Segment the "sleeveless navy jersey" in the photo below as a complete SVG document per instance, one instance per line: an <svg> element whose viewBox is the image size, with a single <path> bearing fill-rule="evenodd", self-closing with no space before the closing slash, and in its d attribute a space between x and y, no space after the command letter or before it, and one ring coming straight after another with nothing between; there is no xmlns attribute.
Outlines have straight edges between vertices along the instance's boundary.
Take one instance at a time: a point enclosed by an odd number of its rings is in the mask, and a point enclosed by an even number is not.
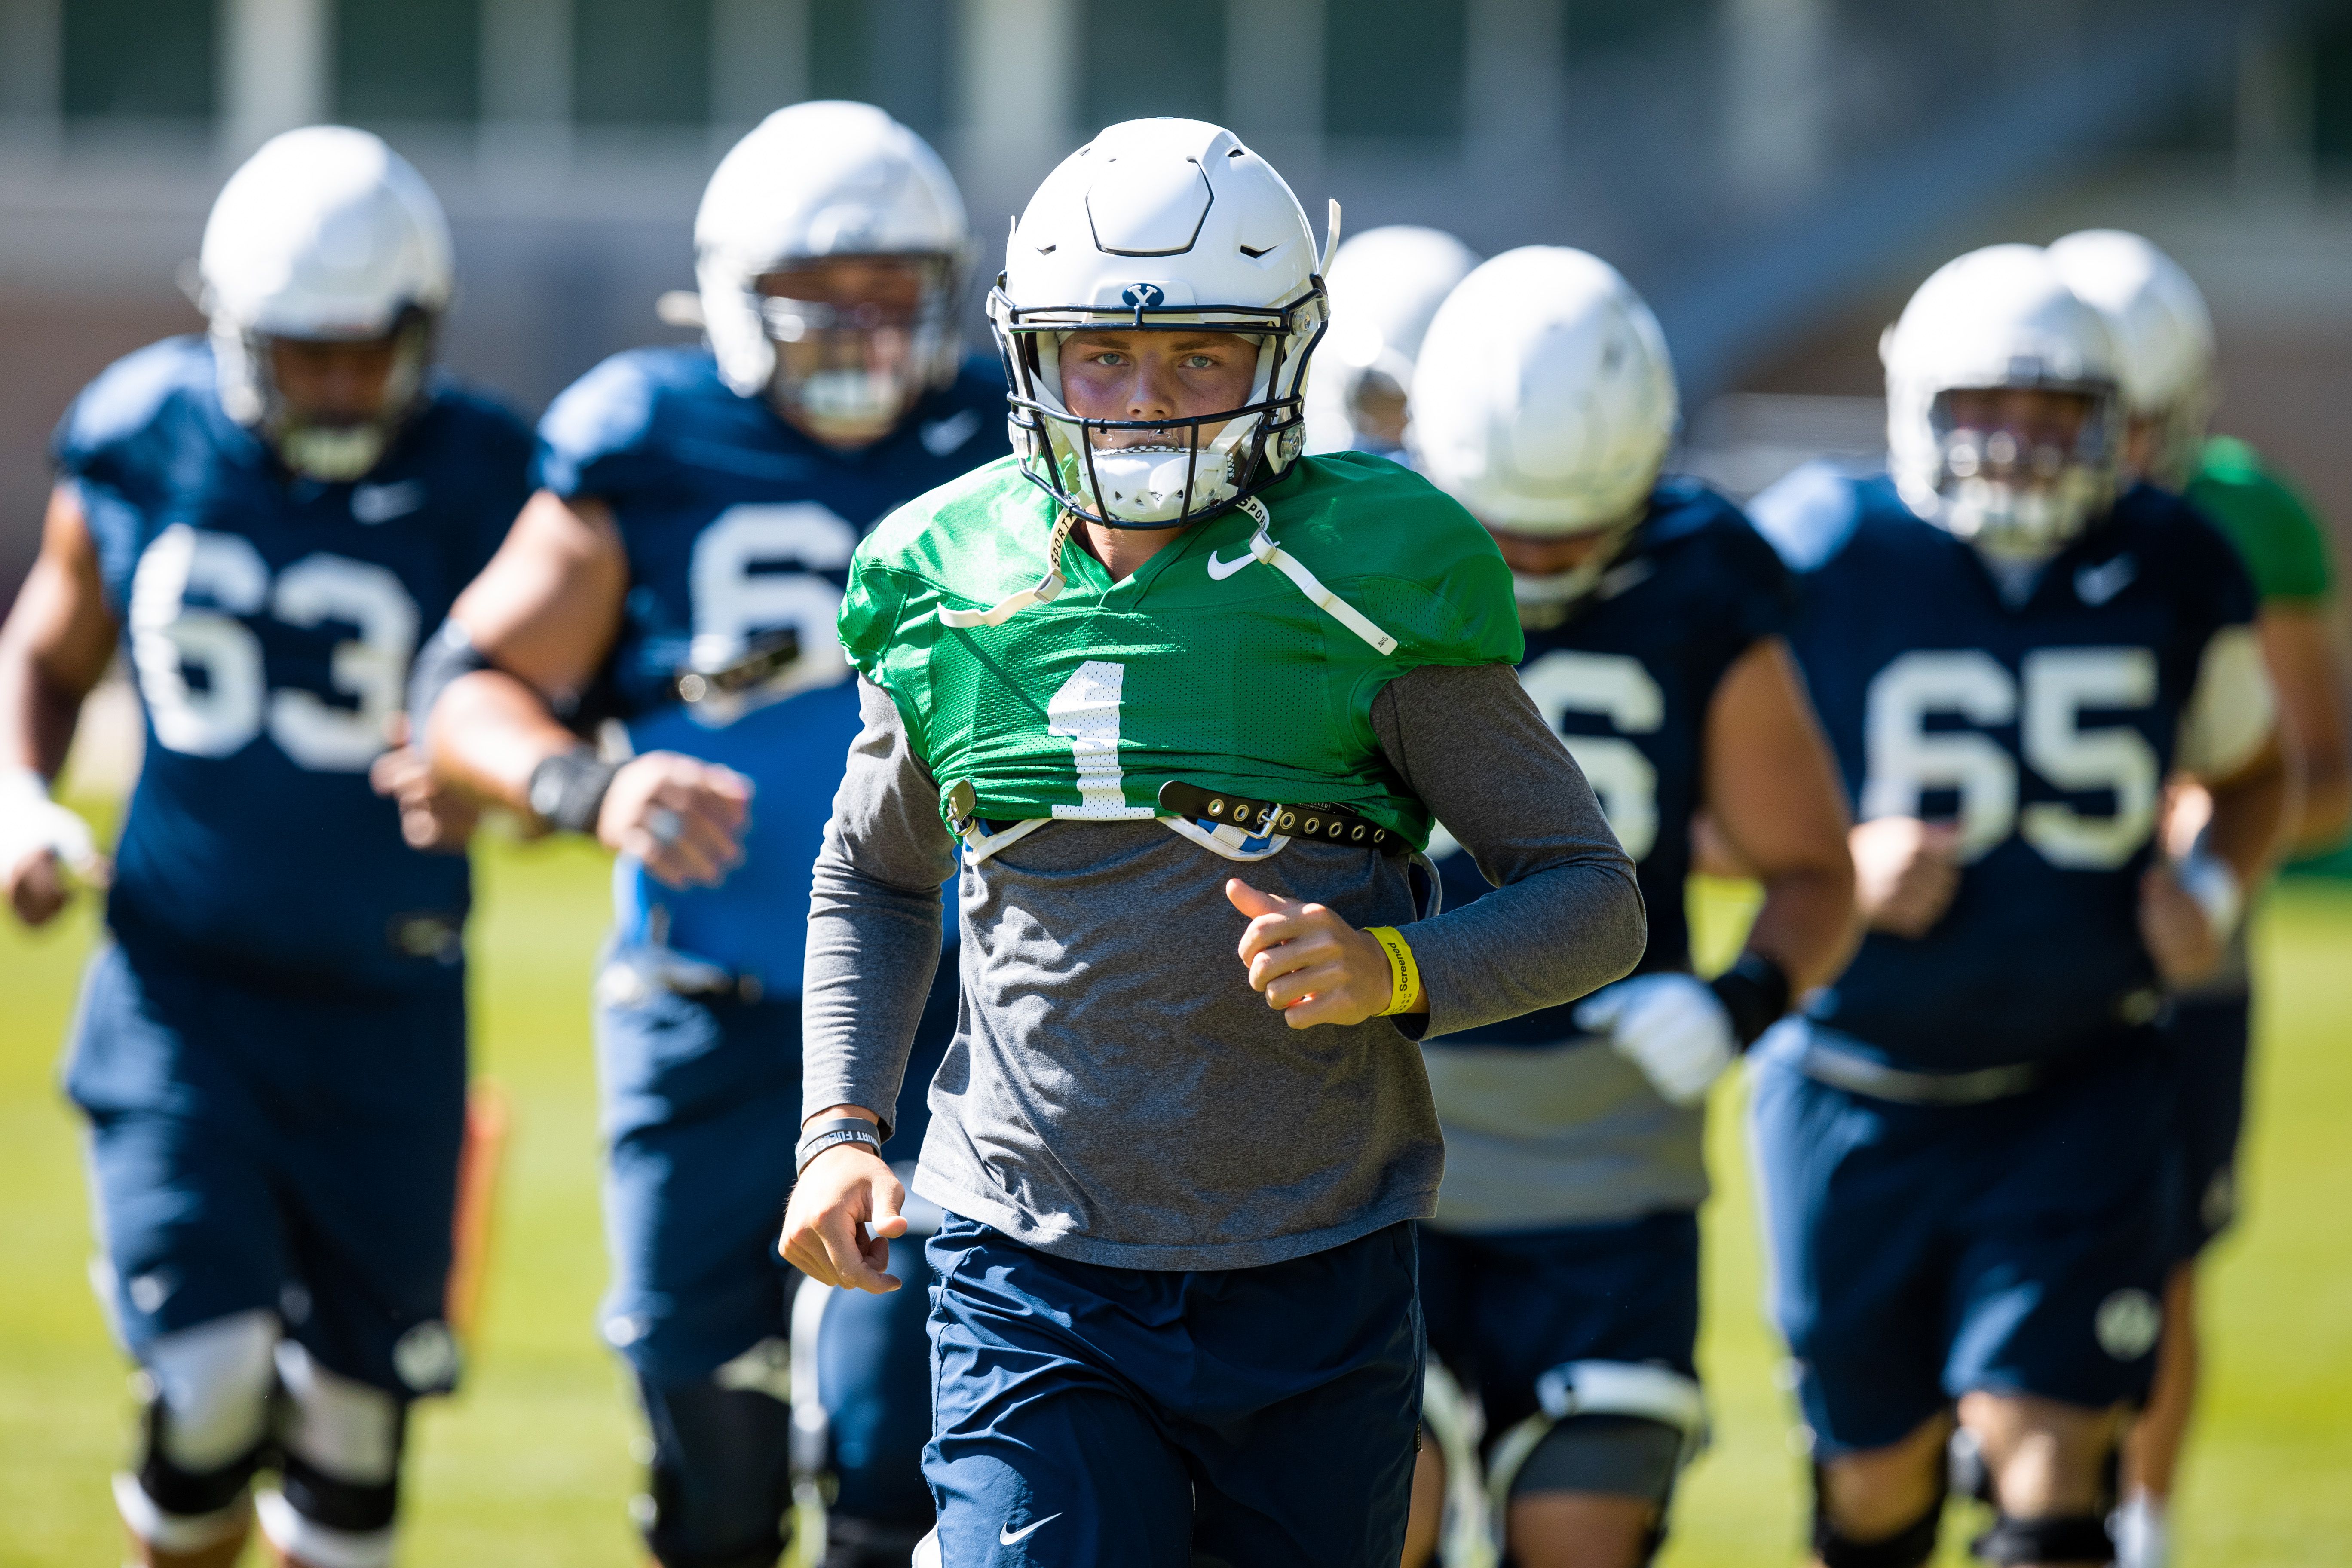
<svg viewBox="0 0 2352 1568"><path fill-rule="evenodd" d="M2043 570L2022 602L2010 605L1975 549L1909 511L1885 478L1856 479L1814 465L1790 476L1751 505L1758 525L1800 574L1800 603L1790 636L1860 820L1906 815L1959 825L1965 870L1951 907L1922 940L1871 932L1845 974L1814 999L1808 1015L1890 1062L1936 1071L2058 1058L2096 1045L2155 1013L2157 976L2137 929L2137 882L2151 856L2160 794L2208 643L2219 629L2250 622L2256 605L2251 583L2227 541L2178 498L2141 486Z"/></svg>
<svg viewBox="0 0 2352 1568"><path fill-rule="evenodd" d="M612 509L625 551L631 584L606 680L637 751L670 750L733 767L755 784L745 860L716 889L665 889L625 857L615 867L616 911L622 941L657 943L758 982L773 995L799 992L811 870L857 723L856 690L835 627L852 555L864 532L898 505L1008 451L1002 374L994 361L973 360L952 384L929 395L892 436L858 452L840 453L795 431L762 400L731 393L706 349L633 350L605 362L564 393L541 421L538 479L563 498L594 498ZM789 633L798 647L751 691L681 690L681 676L738 663Z"/></svg>
<svg viewBox="0 0 2352 1568"><path fill-rule="evenodd" d="M82 501L110 611L121 620L146 721L146 752L118 851L109 920L128 944L152 938L276 974L375 985L453 977L469 893L465 857L421 854L404 845L394 804L373 794L365 775L404 700L413 650L494 551L528 494L530 432L509 414L436 377L421 409L375 470L356 484L291 478L257 437L222 410L210 346L187 337L157 343L114 364L82 393L55 435L52 457Z"/></svg>
<svg viewBox="0 0 2352 1568"><path fill-rule="evenodd" d="M1538 708L1563 735L1636 868L1649 915L1649 940L1639 971L1687 970L1690 961L1685 889L1691 860L1689 824L1702 804L1705 725L1713 693L1731 665L1759 640L1780 633L1790 607L1791 580L1776 553L1731 503L1694 481L1669 479L1654 492L1648 515L1590 595L1549 626L1529 607L1520 678ZM1570 1004L1446 1037L1444 1045L1554 1045L1578 1037ZM1489 889L1470 855L1457 848L1439 858L1446 907L1465 903Z"/></svg>

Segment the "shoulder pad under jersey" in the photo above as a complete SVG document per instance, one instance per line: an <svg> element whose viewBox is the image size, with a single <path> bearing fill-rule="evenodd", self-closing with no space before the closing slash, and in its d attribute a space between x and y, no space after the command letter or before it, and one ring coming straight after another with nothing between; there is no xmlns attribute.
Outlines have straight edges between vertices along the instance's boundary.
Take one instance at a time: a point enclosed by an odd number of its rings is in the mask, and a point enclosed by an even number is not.
<svg viewBox="0 0 2352 1568"><path fill-rule="evenodd" d="M1791 571L1801 574L1816 571L1833 559L1852 538L1865 510L1864 480L1818 459L1800 467L1749 500L1746 512L1758 531L1772 545Z"/></svg>
<svg viewBox="0 0 2352 1568"><path fill-rule="evenodd" d="M706 350L669 347L631 350L604 360L560 395L541 420L535 479L538 484L564 497L598 493L604 465L645 452L656 440L666 407L678 398L714 395L732 396L717 379L715 363Z"/></svg>
<svg viewBox="0 0 2352 1568"><path fill-rule="evenodd" d="M63 472L79 475L92 462L143 433L174 396L208 394L215 386L215 369L209 345L200 337L182 336L158 342L120 359L102 372L78 396L60 423L52 440L52 458Z"/></svg>

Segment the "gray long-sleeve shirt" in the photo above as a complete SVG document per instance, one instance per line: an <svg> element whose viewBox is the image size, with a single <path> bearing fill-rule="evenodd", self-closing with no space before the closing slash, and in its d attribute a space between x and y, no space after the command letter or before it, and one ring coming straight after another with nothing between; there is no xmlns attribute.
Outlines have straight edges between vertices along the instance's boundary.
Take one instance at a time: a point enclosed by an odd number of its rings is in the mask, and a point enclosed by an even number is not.
<svg viewBox="0 0 2352 1568"><path fill-rule="evenodd" d="M1580 772L1506 666L1414 668L1385 687L1371 712L1381 752L1401 777L1472 853L1497 893L1417 923L1404 859L1304 841L1266 860L1237 864L1150 821L1055 821L961 871L961 1001L957 1034L928 1093L933 1115L914 1185L920 1195L1046 1252L1090 1263L1163 1270L1255 1268L1327 1248L1433 1210L1444 1163L1439 1128L1414 1035L1435 1036L1572 1000L1628 973L1643 952L1645 921L1633 871ZM890 697L861 681L863 721L814 870L804 994L804 1115L841 1103L892 1113L938 952L939 895L960 847L938 817L939 785L915 755ZM1234 875L1265 889L1327 905L1353 924L1404 926L1429 997L1429 1016L1295 1030L1250 987L1235 950L1247 921L1222 890Z"/></svg>

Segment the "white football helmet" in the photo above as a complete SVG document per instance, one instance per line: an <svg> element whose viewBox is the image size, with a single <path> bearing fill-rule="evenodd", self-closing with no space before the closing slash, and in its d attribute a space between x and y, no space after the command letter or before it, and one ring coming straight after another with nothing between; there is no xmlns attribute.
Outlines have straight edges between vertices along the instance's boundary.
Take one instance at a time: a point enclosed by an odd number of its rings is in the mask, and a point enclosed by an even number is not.
<svg viewBox="0 0 2352 1568"><path fill-rule="evenodd" d="M1360 449L1392 456L1400 445L1360 420L1360 400L1374 393L1402 403L1412 380L1414 362L1433 317L1448 294L1478 263L1478 256L1454 236L1433 228L1398 225L1372 229L1347 239L1331 260L1326 280L1331 302L1331 326L1307 392L1307 452Z"/></svg>
<svg viewBox="0 0 2352 1568"><path fill-rule="evenodd" d="M1513 533L1554 537L1612 531L1622 540L1639 522L1672 443L1679 414L1675 379L1661 328L1644 302L1607 262L1571 247L1530 246L1499 255L1473 270L1440 306L1423 341L1410 388L1413 416L1408 437L1419 468L1490 527ZM1521 603L1569 603L1591 589L1615 552L1613 544L1558 576L1517 580Z"/></svg>
<svg viewBox="0 0 2352 1568"><path fill-rule="evenodd" d="M2105 511L2113 500L2121 455L2122 405L2113 342L2101 315L2071 291L2044 250L2032 245L2007 244L1972 251L1939 268L1918 289L1880 344L1887 375L1890 469L1906 504L2001 563L2031 566L2055 553ZM2021 445L2010 432L1960 428L1950 416L1949 394L1968 389L2027 389L2074 395L2085 400L2085 414L2070 447Z"/></svg>
<svg viewBox="0 0 2352 1568"><path fill-rule="evenodd" d="M2187 479L2203 441L2215 400L2214 334L2210 313L2196 284L2174 260L2141 236L2116 230L2085 230L2066 236L2051 245L2047 253L2069 288L2104 314L2115 342L2122 392L2131 417L2156 425L2156 439L2147 475L2157 483L2177 490Z"/></svg>
<svg viewBox="0 0 2352 1568"><path fill-rule="evenodd" d="M963 204L946 165L921 138L874 105L828 100L798 103L772 114L731 149L713 174L698 212L695 230L702 319L724 382L740 396L763 395L815 433L866 437L896 422L926 392L954 378L961 357L953 317L960 284L973 252ZM876 306L856 310L762 295L761 278L799 263L832 258L903 258L929 264L931 273L913 313L892 319ZM841 334L820 369L785 374L777 345L820 334Z"/></svg>
<svg viewBox="0 0 2352 1568"><path fill-rule="evenodd" d="M1227 510L1279 478L1303 447L1302 380L1328 317L1313 237L1297 199L1272 166L1221 127L1188 119L1131 120L1106 129L1048 175L1011 232L1005 267L988 309L1009 378L1012 443L1027 474L1073 514L1116 527L1160 527L1192 522ZM1257 375L1244 406L1163 423L1085 419L1070 413L1063 399L1059 349L1073 331L1113 328L1129 331L1217 331L1258 341ZM1166 433L1167 440L1120 449L1097 449L1096 432L1146 429ZM1202 429L1223 426L1204 443Z"/></svg>
<svg viewBox="0 0 2352 1568"><path fill-rule="evenodd" d="M421 175L375 135L347 127L316 126L286 132L267 142L227 182L210 214L200 253L201 304L209 319L223 405L233 418L259 431L291 470L325 481L354 480L373 468L421 397L436 324L455 293L452 248L443 211ZM397 335L395 364L379 411L358 422L318 420L289 405L275 384L268 346L270 339L359 342Z"/></svg>

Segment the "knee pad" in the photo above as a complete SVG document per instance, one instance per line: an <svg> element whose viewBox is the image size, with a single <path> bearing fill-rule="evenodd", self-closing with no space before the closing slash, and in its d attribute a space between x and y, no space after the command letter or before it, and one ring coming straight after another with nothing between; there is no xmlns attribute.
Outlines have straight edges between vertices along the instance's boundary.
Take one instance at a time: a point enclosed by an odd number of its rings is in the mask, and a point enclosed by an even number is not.
<svg viewBox="0 0 2352 1568"><path fill-rule="evenodd" d="M2106 1516L2097 1514L2082 1514L2022 1520L2005 1515L1998 1516L1992 1527L1972 1543L1971 1552L1984 1562L1999 1564L2060 1563L2109 1563L2114 1560L2115 1545Z"/></svg>
<svg viewBox="0 0 2352 1568"><path fill-rule="evenodd" d="M142 1362L152 1391L150 1408L155 1428L154 1447L163 1458L182 1470L199 1473L218 1470L256 1449L267 1435L269 1398L276 1378L273 1353L281 1331L275 1315L255 1310L163 1337L151 1345Z"/></svg>
<svg viewBox="0 0 2352 1568"><path fill-rule="evenodd" d="M298 1342L281 1342L275 1355L281 1399L278 1435L280 1452L280 1490L262 1493L256 1505L263 1531L280 1551L317 1568L383 1568L391 1559L406 1408L400 1397L321 1367Z"/></svg>
<svg viewBox="0 0 2352 1568"><path fill-rule="evenodd" d="M1813 1469L1814 1502L1812 1538L1814 1552L1825 1568L1919 1568L1934 1555L1947 1494L1940 1489L1932 1503L1916 1521L1893 1535L1865 1543L1839 1533L1830 1522L1823 1500L1822 1470L1817 1465Z"/></svg>
<svg viewBox="0 0 2352 1568"><path fill-rule="evenodd" d="M1684 1434L1659 1422L1638 1416L1588 1415L1553 1426L1531 1451L1510 1481L1510 1496L1537 1491L1599 1493L1643 1499L1664 1508L1670 1500L1682 1462Z"/></svg>
<svg viewBox="0 0 2352 1568"><path fill-rule="evenodd" d="M280 1331L276 1317L264 1310L232 1316L161 1337L142 1355L144 1449L136 1474L119 1478L114 1490L126 1522L139 1538L167 1550L191 1550L244 1528L241 1499L260 1459L267 1437L275 1372L272 1353Z"/></svg>
<svg viewBox="0 0 2352 1568"><path fill-rule="evenodd" d="M766 1392L710 1383L662 1384L640 1379L640 1389L653 1445L647 1491L632 1509L649 1550L664 1568L767 1568L780 1557L785 1543L784 1520L791 1506L791 1409Z"/></svg>
<svg viewBox="0 0 2352 1568"><path fill-rule="evenodd" d="M1654 1501L1659 1511L1646 1544L1643 1561L1654 1556L1665 1539L1668 1510L1679 1471L1709 1440L1704 1396L1696 1381L1663 1365L1581 1360L1545 1371L1535 1385L1541 1410L1500 1436L1492 1448L1486 1482L1494 1538L1502 1540L1509 1499L1526 1490L1569 1490L1638 1496Z"/></svg>

